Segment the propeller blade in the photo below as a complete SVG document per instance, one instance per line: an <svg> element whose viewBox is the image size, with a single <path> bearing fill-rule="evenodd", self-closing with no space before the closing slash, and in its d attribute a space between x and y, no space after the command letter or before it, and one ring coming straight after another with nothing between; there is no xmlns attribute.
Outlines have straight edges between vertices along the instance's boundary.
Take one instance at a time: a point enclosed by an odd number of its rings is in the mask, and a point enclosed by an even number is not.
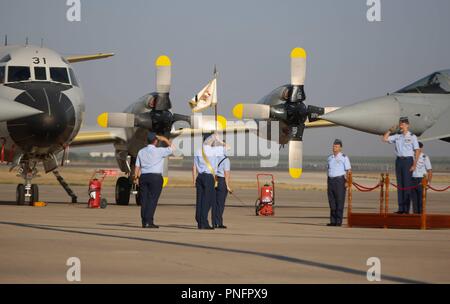
<svg viewBox="0 0 450 304"><path fill-rule="evenodd" d="M296 86L300 86L304 85L306 72L306 59L307 55L305 50L302 48L294 48L291 52L290 56L291 58L291 84Z"/></svg>
<svg viewBox="0 0 450 304"><path fill-rule="evenodd" d="M239 104L235 105L232 111L234 116L238 119L269 119L270 117L270 107L269 105L261 104Z"/></svg>
<svg viewBox="0 0 450 304"><path fill-rule="evenodd" d="M169 158L167 157L163 159L163 175L162 173L163 179L163 187L167 187L165 186L167 185L169 180L168 173L168 162Z"/></svg>
<svg viewBox="0 0 450 304"><path fill-rule="evenodd" d="M299 140L290 140L289 143L289 172L291 177L296 179L301 177L302 173L302 169L303 149L303 142Z"/></svg>
<svg viewBox="0 0 450 304"><path fill-rule="evenodd" d="M110 113L106 112L101 114L97 117L97 121L98 125L104 128L113 127L121 128L125 128L134 127L135 125L135 115L130 113Z"/></svg>
<svg viewBox="0 0 450 304"><path fill-rule="evenodd" d="M138 114L126 113L110 113L106 112L101 114L97 117L97 122L99 126L106 128L110 127L119 128L130 128L137 127L144 128L150 130L152 129L152 120L148 113L148 112Z"/></svg>
<svg viewBox="0 0 450 304"><path fill-rule="evenodd" d="M171 61L169 57L164 55L160 55L157 59L155 63L156 67L156 89L157 93L169 93L170 89L171 81Z"/></svg>

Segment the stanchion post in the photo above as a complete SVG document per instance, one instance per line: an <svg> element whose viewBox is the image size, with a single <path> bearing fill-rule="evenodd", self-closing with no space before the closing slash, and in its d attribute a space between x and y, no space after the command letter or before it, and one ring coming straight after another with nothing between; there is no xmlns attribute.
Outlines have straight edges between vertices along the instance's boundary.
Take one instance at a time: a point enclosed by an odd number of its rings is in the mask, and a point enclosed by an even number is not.
<svg viewBox="0 0 450 304"><path fill-rule="evenodd" d="M425 175L422 180L422 184L420 185L422 188L422 205L421 224L421 229L426 229L426 202L427 196L428 180L426 175Z"/></svg>
<svg viewBox="0 0 450 304"><path fill-rule="evenodd" d="M351 219L352 209L352 172L350 171L349 170L347 183L348 187L348 199L347 216L348 226L351 227L352 227L352 223Z"/></svg>
<svg viewBox="0 0 450 304"><path fill-rule="evenodd" d="M384 218L384 228L387 228L387 217L389 210L389 184L390 182L389 173L386 173L385 182L385 190L384 188L385 194L385 199Z"/></svg>
<svg viewBox="0 0 450 304"><path fill-rule="evenodd" d="M383 208L384 198L384 173L381 173L380 186L380 215L383 214L384 210Z"/></svg>

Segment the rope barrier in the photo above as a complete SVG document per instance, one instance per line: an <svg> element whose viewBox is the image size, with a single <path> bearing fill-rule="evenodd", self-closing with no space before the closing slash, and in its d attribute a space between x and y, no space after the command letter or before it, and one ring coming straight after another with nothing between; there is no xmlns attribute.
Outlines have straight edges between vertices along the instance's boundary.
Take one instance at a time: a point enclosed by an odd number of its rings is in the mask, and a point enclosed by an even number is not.
<svg viewBox="0 0 450 304"><path fill-rule="evenodd" d="M364 186L355 182L352 182L356 189L362 192L369 192L374 190L380 187L381 187L381 183L379 183L373 187L370 187Z"/></svg>
<svg viewBox="0 0 450 304"><path fill-rule="evenodd" d="M429 184L428 183L428 188L434 191L439 192L443 192L448 190L449 188L450 190L450 186L446 186L448 187L442 189L438 189L433 187Z"/></svg>

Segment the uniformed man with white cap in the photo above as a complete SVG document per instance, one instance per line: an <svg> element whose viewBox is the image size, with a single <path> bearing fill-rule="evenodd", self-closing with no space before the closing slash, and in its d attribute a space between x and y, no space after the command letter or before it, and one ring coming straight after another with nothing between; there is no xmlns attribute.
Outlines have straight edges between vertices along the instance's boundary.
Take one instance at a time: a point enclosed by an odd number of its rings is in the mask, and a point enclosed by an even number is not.
<svg viewBox="0 0 450 304"><path fill-rule="evenodd" d="M196 211L195 218L197 222L198 229L206 229L210 230L215 228L209 224L208 215L211 208L215 203L216 199L216 189L215 191L216 184L217 156L217 150L213 147L214 143L217 139L215 134L211 135L208 134L203 136L204 141L203 142L202 147L197 150L194 155L193 176L193 182L196 188Z"/></svg>
<svg viewBox="0 0 450 304"><path fill-rule="evenodd" d="M397 188L398 200L398 211L395 213L402 214L408 214L410 210L412 179L412 173L416 168L416 163L419 157L420 152L417 137L409 131L409 121L407 117L401 117L399 120L399 126L401 133L399 134L389 135L398 128L395 126L386 132L383 137L383 141L391 144L395 144L396 161L395 164L397 183L398 189Z"/></svg>
<svg viewBox="0 0 450 304"><path fill-rule="evenodd" d="M160 228L154 222L154 216L159 198L162 190L163 182L163 175L164 159L173 153L174 149L174 145L165 137L156 135L154 132L149 132L147 136L148 145L139 151L136 159L135 168L135 183L139 182L139 189L141 200L141 210L142 228ZM165 143L166 147L157 147L159 141Z"/></svg>
<svg viewBox="0 0 450 304"><path fill-rule="evenodd" d="M346 191L348 174L351 169L350 160L346 155L342 153L342 142L340 139L336 139L333 144L332 151L334 152L328 157L327 161L328 167L327 192L330 209L330 223L326 226L342 226L343 214L345 203Z"/></svg>
<svg viewBox="0 0 450 304"><path fill-rule="evenodd" d="M419 142L420 153L418 159L416 163L416 168L413 173L413 185L417 187L412 190L413 212L417 214L421 214L423 209L422 194L423 191L422 186L422 179L426 174L428 182L431 182L432 176L432 169L431 162L429 157L423 153L423 143Z"/></svg>

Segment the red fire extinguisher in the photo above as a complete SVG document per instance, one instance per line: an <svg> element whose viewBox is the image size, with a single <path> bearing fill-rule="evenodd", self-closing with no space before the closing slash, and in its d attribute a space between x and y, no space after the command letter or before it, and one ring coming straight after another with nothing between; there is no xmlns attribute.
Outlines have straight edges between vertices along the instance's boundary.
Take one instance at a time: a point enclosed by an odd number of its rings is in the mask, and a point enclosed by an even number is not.
<svg viewBox="0 0 450 304"><path fill-rule="evenodd" d="M89 187L89 196L88 207L91 208L106 208L107 204L106 199L102 199L101 196L101 189L102 183L96 178L90 180Z"/></svg>

